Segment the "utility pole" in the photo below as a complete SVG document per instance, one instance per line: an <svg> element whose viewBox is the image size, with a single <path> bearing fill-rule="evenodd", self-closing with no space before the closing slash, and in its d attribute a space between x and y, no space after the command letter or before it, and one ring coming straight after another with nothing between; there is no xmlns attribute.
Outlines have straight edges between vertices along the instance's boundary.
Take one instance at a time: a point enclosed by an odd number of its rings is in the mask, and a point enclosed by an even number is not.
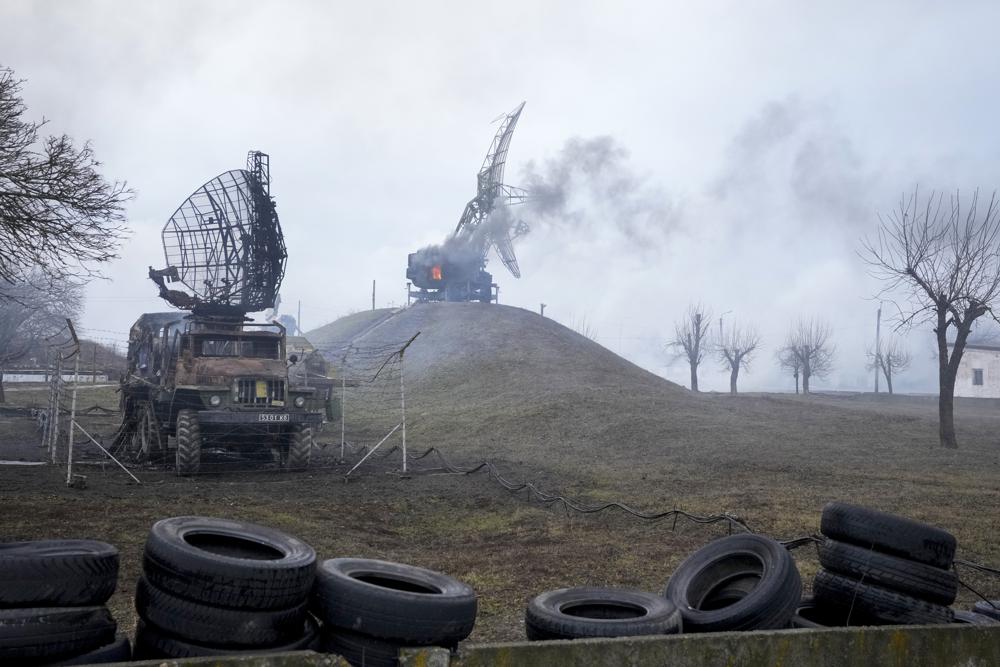
<svg viewBox="0 0 1000 667"><path fill-rule="evenodd" d="M881 369L880 342L881 301L877 313L876 337L875 360L875 377L874 390L875 394L879 394L879 376Z"/></svg>
<svg viewBox="0 0 1000 667"><path fill-rule="evenodd" d="M541 317L544 317L544 312L547 304L541 303L540 306L540 313Z"/></svg>
<svg viewBox="0 0 1000 667"><path fill-rule="evenodd" d="M301 300L298 300L298 304L296 324L297 335L301 336L303 332L301 325Z"/></svg>
<svg viewBox="0 0 1000 667"><path fill-rule="evenodd" d="M95 341L93 344L92 369L92 384L96 384L96 380L97 374L96 367L97 345Z"/></svg>
<svg viewBox="0 0 1000 667"><path fill-rule="evenodd" d="M376 291L376 282L373 278L372 285L372 312L376 309L375 305Z"/></svg>
<svg viewBox="0 0 1000 667"><path fill-rule="evenodd" d="M719 329L720 345L723 337L723 319L724 315L729 314L733 312L732 310L724 312L720 315L719 320Z"/></svg>

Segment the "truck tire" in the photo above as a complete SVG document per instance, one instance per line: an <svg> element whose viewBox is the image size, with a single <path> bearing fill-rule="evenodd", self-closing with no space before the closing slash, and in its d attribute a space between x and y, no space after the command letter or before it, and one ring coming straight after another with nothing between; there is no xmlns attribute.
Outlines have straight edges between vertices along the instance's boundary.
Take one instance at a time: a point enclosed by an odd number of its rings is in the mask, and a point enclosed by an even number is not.
<svg viewBox="0 0 1000 667"><path fill-rule="evenodd" d="M813 588L815 598L819 604L850 611L849 625L869 624L896 624L915 625L948 624L953 622L954 614L952 609L857 580L820 569L815 578Z"/></svg>
<svg viewBox="0 0 1000 667"><path fill-rule="evenodd" d="M191 516L162 519L152 526L145 547L143 565L146 579L157 588L183 598L205 604L238 609L276 610L294 607L307 599L315 577L315 552L308 544L294 537L273 529L239 521Z"/></svg>
<svg viewBox="0 0 1000 667"><path fill-rule="evenodd" d="M178 475L186 476L198 473L200 468L201 448L201 433L196 411L188 409L182 409L177 412L176 435L176 470Z"/></svg>
<svg viewBox="0 0 1000 667"><path fill-rule="evenodd" d="M528 604L525 615L526 634L529 641L567 639L677 634L681 632L682 622L681 613L671 601L658 595L638 591L585 587L550 591L537 596Z"/></svg>
<svg viewBox="0 0 1000 667"><path fill-rule="evenodd" d="M92 540L43 540L40 541L0 543L0 607L50 607L99 605L105 603L116 588L119 565L119 551L110 544Z"/></svg>
<svg viewBox="0 0 1000 667"><path fill-rule="evenodd" d="M66 667L74 665L87 665L126 662L130 661L132 653L129 639L123 636L108 644L88 652L61 660L50 667Z"/></svg>
<svg viewBox="0 0 1000 667"><path fill-rule="evenodd" d="M369 637L365 635L336 628L329 631L325 631L321 634L320 651L324 653L330 653L338 655L345 659L352 665L362 665L366 667L398 667L399 661L399 650L403 645L397 642Z"/></svg>
<svg viewBox="0 0 1000 667"><path fill-rule="evenodd" d="M183 658L205 656L230 656L241 652L229 647L208 645L190 642L174 637L141 620L137 620L133 660L143 660L163 658ZM307 615L302 628L295 639L287 643L247 649L247 653L273 653L310 650L315 645L318 635L318 626L311 616Z"/></svg>
<svg viewBox="0 0 1000 667"><path fill-rule="evenodd" d="M142 619L171 635L191 642L231 646L235 648L247 648L282 644L293 640L301 634L306 614L306 598L297 606L286 609L270 610L232 609L210 605L184 599L154 586L141 576L136 587L135 609Z"/></svg>
<svg viewBox="0 0 1000 667"><path fill-rule="evenodd" d="M289 436L289 445L288 454L286 462L286 469L290 471L299 471L307 469L310 463L313 446L313 433L311 427L303 425L297 425L293 427Z"/></svg>
<svg viewBox="0 0 1000 667"><path fill-rule="evenodd" d="M418 645L451 645L465 639L474 627L477 610L477 598L471 587L449 576L419 567L378 560L351 558L337 558L324 561L319 567L314 593L314 611L327 627L346 629L373 637Z"/></svg>
<svg viewBox="0 0 1000 667"><path fill-rule="evenodd" d="M831 539L826 539L819 547L819 561L827 570L890 589L918 598L944 605L951 605L956 598L958 587L957 575L951 571Z"/></svg>
<svg viewBox="0 0 1000 667"><path fill-rule="evenodd" d="M956 538L944 530L910 519L864 507L833 501L824 507L821 520L821 533L833 539L861 546L940 568L950 568L956 551Z"/></svg>
<svg viewBox="0 0 1000 667"><path fill-rule="evenodd" d="M87 652L114 641L117 625L105 606L87 606L85 607L0 609L0 664L33 664L37 662L49 662Z"/></svg>
<svg viewBox="0 0 1000 667"><path fill-rule="evenodd" d="M786 628L795 614L801 599L801 579L791 554L776 540L753 534L738 534L715 540L692 554L680 564L670 578L664 595L682 612L684 632L706 632ZM755 578L757 584L748 589L744 585Z"/></svg>

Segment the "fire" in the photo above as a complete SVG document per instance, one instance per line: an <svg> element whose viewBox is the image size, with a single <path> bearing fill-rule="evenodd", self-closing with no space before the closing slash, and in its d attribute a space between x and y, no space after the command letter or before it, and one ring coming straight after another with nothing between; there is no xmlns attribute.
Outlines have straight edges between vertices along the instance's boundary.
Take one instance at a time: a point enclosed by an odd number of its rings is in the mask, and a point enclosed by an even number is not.
<svg viewBox="0 0 1000 667"><path fill-rule="evenodd" d="M440 265L434 265L431 269L431 276L432 280L438 281L442 280L442 270Z"/></svg>

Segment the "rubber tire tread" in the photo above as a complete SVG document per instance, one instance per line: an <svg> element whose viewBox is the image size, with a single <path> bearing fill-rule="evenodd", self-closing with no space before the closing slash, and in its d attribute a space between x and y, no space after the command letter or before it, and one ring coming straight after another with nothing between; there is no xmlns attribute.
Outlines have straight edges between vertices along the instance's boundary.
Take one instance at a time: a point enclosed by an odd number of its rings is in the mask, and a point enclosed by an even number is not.
<svg viewBox="0 0 1000 667"><path fill-rule="evenodd" d="M308 599L315 576L315 552L309 545L294 537L273 529L244 522L202 517L174 517L156 522L151 529L145 547L143 565L146 579L156 587L182 598L210 605L239 609L289 609ZM258 560L218 555L192 546L182 536L191 532L220 534L261 542L286 554L285 558L274 560Z"/></svg>
<svg viewBox="0 0 1000 667"><path fill-rule="evenodd" d="M948 624L954 621L954 613L950 608L827 571L821 568L814 579L813 590L816 600L823 605L841 609L845 614L845 621L852 625L871 623L879 624L918 625Z"/></svg>
<svg viewBox="0 0 1000 667"><path fill-rule="evenodd" d="M175 458L177 475L186 476L198 473L200 469L201 451L201 433L196 411L189 409L178 410L176 421L176 449Z"/></svg>
<svg viewBox="0 0 1000 667"><path fill-rule="evenodd" d="M81 607L21 608L0 610L0 664L18 664L45 659L50 661L87 652L114 641L117 625L105 606L87 606Z"/></svg>
<svg viewBox="0 0 1000 667"><path fill-rule="evenodd" d="M104 604L116 590L119 567L119 552L113 545L93 540L41 540L39 541L0 543L0 608L31 607L92 606Z"/></svg>
<svg viewBox="0 0 1000 667"><path fill-rule="evenodd" d="M682 613L684 632L707 632L787 628L801 601L802 583L797 567L790 553L776 540L755 534L743 533L717 539L688 556L677 568L669 580L664 595L672 601ZM730 605L711 610L699 610L690 598L690 588L710 570L719 570L719 565L728 559L748 555L753 555L763 563L760 583L742 599Z"/></svg>
<svg viewBox="0 0 1000 667"><path fill-rule="evenodd" d="M174 636L191 642L213 646L231 646L235 648L246 648L286 643L295 639L301 633L307 610L306 599L293 608L274 610L232 609L214 606L184 599L155 587L142 576L137 583L135 601L136 611L143 620Z"/></svg>
<svg viewBox="0 0 1000 667"><path fill-rule="evenodd" d="M591 587L580 587L549 591L541 594L532 599L526 607L525 616L526 634L529 641L564 639L596 638L679 634L682 628L682 616L680 610L668 599L652 593L632 590ZM567 605L598 605L602 603L634 606L646 609L646 614L640 617L619 619L589 618L571 615L560 610Z"/></svg>
<svg viewBox="0 0 1000 667"><path fill-rule="evenodd" d="M338 558L324 561L318 569L313 595L314 611L326 625L356 632L372 637L419 645L449 645L465 639L471 632L475 624L478 601L471 587L447 575L415 566L370 559ZM442 592L438 594L413 592L380 586L354 578L352 574L372 575L422 585Z"/></svg>
<svg viewBox="0 0 1000 667"><path fill-rule="evenodd" d="M123 636L111 643L93 650L56 663L50 667L67 667L73 665L85 665L124 662L130 661L132 653L131 646L129 639Z"/></svg>
<svg viewBox="0 0 1000 667"><path fill-rule="evenodd" d="M974 605L972 611L975 613L984 615L995 619L1000 620L1000 599L988 602L986 601L977 601Z"/></svg>
<svg viewBox="0 0 1000 667"><path fill-rule="evenodd" d="M318 639L318 625L312 617L307 615L301 633L290 642L262 647L248 648L242 651L229 647L210 646L187 641L172 636L158 628L140 619L137 623L133 659L142 660L165 658L182 658L208 656L237 655L241 653L272 653L308 650L314 648Z"/></svg>
<svg viewBox="0 0 1000 667"><path fill-rule="evenodd" d="M819 559L822 566L830 571L942 605L951 605L957 596L958 580L955 572L943 569L828 538L819 545Z"/></svg>
<svg viewBox="0 0 1000 667"><path fill-rule="evenodd" d="M286 469L290 471L300 471L305 470L309 467L313 448L313 432L311 427L305 426L295 426L290 436L288 456L286 464Z"/></svg>
<svg viewBox="0 0 1000 667"><path fill-rule="evenodd" d="M340 629L334 629L330 631L324 630L321 635L320 646L320 652L339 655L354 667L397 667L399 663L399 650L405 645L392 641L370 637L362 634Z"/></svg>
<svg viewBox="0 0 1000 667"><path fill-rule="evenodd" d="M954 618L953 623L961 624L982 625L996 625L1000 624L1000 620L989 616L971 611L959 610L954 611Z"/></svg>
<svg viewBox="0 0 1000 667"><path fill-rule="evenodd" d="M942 529L907 518L883 512L866 507L833 501L824 507L821 519L821 533L827 537L944 569L950 568L953 562L957 545L955 537Z"/></svg>

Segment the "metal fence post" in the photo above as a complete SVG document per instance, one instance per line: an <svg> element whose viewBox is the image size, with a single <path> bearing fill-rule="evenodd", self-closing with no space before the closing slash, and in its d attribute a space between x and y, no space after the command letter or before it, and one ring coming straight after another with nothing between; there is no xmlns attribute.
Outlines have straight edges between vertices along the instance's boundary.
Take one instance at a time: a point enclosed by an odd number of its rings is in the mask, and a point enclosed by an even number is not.
<svg viewBox="0 0 1000 667"><path fill-rule="evenodd" d="M343 463L345 459L345 415L346 393L346 376L342 376L341 417L341 443L340 462Z"/></svg>

